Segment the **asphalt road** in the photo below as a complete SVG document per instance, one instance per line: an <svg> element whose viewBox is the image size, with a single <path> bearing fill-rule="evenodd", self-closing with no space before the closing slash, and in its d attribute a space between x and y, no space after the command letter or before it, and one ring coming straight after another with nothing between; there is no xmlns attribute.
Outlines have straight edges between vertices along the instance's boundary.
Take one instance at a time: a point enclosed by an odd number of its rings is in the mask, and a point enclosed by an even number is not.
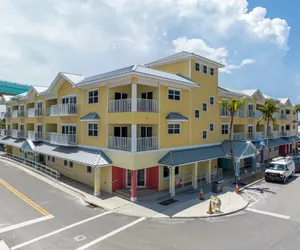
<svg viewBox="0 0 300 250"><path fill-rule="evenodd" d="M252 203L247 210L231 216L206 219L179 220L171 219L147 219L108 212L102 209L89 207L77 196L63 191L9 164L0 161L0 236L11 249L57 249L61 250L68 249L107 249L115 250L134 249L138 250L145 249L207 249L217 250L222 249L239 250L247 249L251 250L274 249L299 249L300 241L300 213L299 209L300 201L298 194L300 187L300 180L297 176L286 185L262 182L247 189L243 196Z"/></svg>

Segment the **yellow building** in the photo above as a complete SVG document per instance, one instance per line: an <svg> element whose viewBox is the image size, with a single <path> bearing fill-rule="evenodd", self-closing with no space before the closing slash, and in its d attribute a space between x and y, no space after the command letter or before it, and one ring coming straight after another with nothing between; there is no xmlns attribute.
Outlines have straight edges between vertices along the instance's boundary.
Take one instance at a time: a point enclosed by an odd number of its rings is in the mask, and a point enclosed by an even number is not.
<svg viewBox="0 0 300 250"><path fill-rule="evenodd" d="M256 129L256 124L261 114L256 110L259 105L263 105L265 99L270 97L263 95L260 90L232 90L218 85L218 71L223 65L195 54L184 51L158 60L144 66L136 65L89 77L60 72L48 88L37 87L33 86L28 92L11 98L7 103L7 130L1 130L1 143L5 143L7 153L34 160L57 171L63 175L94 187L94 194L99 196L100 190L111 192L125 188L131 188L131 200L136 201L136 188L147 188L159 191L168 189L172 197L177 190L190 186L197 188L199 182L210 182L222 174L222 169L230 168L229 157L229 123L228 112L219 107L218 101L228 98L246 96L246 102L236 117L234 126L233 145L238 171L250 164L255 172L256 160L263 160L266 148L262 146L261 140L265 134L264 123ZM292 122L296 119L290 99L273 99L277 102L279 123L269 129L271 157L281 150L284 154L290 151L290 146L296 139L296 124ZM257 148L262 156L257 158ZM285 146L285 151L278 148Z"/></svg>

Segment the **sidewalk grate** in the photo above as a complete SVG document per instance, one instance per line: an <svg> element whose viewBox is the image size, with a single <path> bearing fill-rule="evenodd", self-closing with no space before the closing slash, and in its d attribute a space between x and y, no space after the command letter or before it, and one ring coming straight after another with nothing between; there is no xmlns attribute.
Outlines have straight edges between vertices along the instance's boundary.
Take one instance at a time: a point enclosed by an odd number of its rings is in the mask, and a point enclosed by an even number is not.
<svg viewBox="0 0 300 250"><path fill-rule="evenodd" d="M172 204L178 201L174 199L169 199L164 201L157 203L164 206L167 206Z"/></svg>

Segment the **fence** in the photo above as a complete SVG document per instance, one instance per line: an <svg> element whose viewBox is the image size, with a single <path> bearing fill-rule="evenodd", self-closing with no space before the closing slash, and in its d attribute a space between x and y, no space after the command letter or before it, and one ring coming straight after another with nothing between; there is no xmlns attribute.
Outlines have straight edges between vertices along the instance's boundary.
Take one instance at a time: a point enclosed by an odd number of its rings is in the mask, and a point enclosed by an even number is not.
<svg viewBox="0 0 300 250"><path fill-rule="evenodd" d="M10 154L11 153L7 153L2 156L13 160L24 164L28 166L34 170L32 171L43 173L53 178L57 179L60 177L60 173L57 171L50 168L46 166L28 159Z"/></svg>

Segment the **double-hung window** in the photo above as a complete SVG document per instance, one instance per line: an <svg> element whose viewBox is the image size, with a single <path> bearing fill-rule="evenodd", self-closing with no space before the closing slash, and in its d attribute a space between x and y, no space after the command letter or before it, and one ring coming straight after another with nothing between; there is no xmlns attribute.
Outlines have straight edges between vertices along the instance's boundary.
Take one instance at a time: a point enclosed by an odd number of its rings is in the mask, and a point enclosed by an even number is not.
<svg viewBox="0 0 300 250"><path fill-rule="evenodd" d="M98 135L98 124L96 123L88 123L88 136L95 137L99 136Z"/></svg>
<svg viewBox="0 0 300 250"><path fill-rule="evenodd" d="M196 119L200 118L200 110L199 109L195 109L194 113L195 111L195 115L194 115Z"/></svg>
<svg viewBox="0 0 300 250"><path fill-rule="evenodd" d="M208 67L205 65L203 65L203 73L206 74L208 73Z"/></svg>
<svg viewBox="0 0 300 250"><path fill-rule="evenodd" d="M210 68L210 75L213 76L214 76L214 68Z"/></svg>
<svg viewBox="0 0 300 250"><path fill-rule="evenodd" d="M229 124L222 124L221 131L222 135L228 135L229 133Z"/></svg>
<svg viewBox="0 0 300 250"><path fill-rule="evenodd" d="M173 124L168 124L168 134L180 134L180 128L181 130L180 125L179 123L175 123Z"/></svg>
<svg viewBox="0 0 300 250"><path fill-rule="evenodd" d="M195 71L198 71L199 73L200 69L200 64L196 62L195 65Z"/></svg>
<svg viewBox="0 0 300 250"><path fill-rule="evenodd" d="M168 99L171 100L181 100L181 94L180 90L176 89L173 89L169 88L168 91Z"/></svg>
<svg viewBox="0 0 300 250"><path fill-rule="evenodd" d="M213 132L214 130L214 123L210 123L210 132Z"/></svg>
<svg viewBox="0 0 300 250"><path fill-rule="evenodd" d="M203 111L206 112L208 108L208 107L207 103L203 103Z"/></svg>
<svg viewBox="0 0 300 250"><path fill-rule="evenodd" d="M207 139L207 131L205 130L203 131L202 132L202 139Z"/></svg>
<svg viewBox="0 0 300 250"><path fill-rule="evenodd" d="M213 96L212 95L209 99L209 101L210 105L214 105L214 103L215 101Z"/></svg>
<svg viewBox="0 0 300 250"><path fill-rule="evenodd" d="M88 93L88 104L94 104L98 103L98 90L90 90Z"/></svg>

